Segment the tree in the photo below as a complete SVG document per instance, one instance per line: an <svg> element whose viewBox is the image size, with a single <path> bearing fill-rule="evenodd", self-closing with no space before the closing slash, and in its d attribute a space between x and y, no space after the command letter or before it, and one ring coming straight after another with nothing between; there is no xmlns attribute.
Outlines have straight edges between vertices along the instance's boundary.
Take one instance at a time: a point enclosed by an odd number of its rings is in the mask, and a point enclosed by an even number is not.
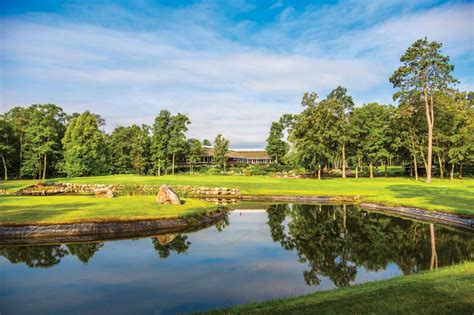
<svg viewBox="0 0 474 315"><path fill-rule="evenodd" d="M14 131L12 125L7 122L3 116L0 116L0 156L2 160L5 181L8 180L8 167L7 160L9 160L11 155L15 152L14 143Z"/></svg>
<svg viewBox="0 0 474 315"><path fill-rule="evenodd" d="M229 140L225 139L221 134L218 134L215 139L214 144L214 160L219 167L224 171L224 174L226 171L227 160L227 156L229 149Z"/></svg>
<svg viewBox="0 0 474 315"><path fill-rule="evenodd" d="M188 142L189 148L188 155L187 159L190 166L190 173L193 174L193 166L201 160L202 150L202 146L200 141L196 139L189 139Z"/></svg>
<svg viewBox="0 0 474 315"><path fill-rule="evenodd" d="M14 132L15 144L14 160L12 161L14 171L16 176L20 177L21 164L23 159L24 143L24 138L25 130L28 125L29 121L29 115L30 109L21 107L14 107L5 113L4 117L7 122L12 126Z"/></svg>
<svg viewBox="0 0 474 315"><path fill-rule="evenodd" d="M288 144L283 140L283 136L284 127L283 123L278 121L276 122L272 122L269 135L267 141L266 151L271 158L279 165L282 161L282 157L287 153L288 149Z"/></svg>
<svg viewBox="0 0 474 315"><path fill-rule="evenodd" d="M64 123L66 115L61 108L53 104L37 104L29 106L28 117L29 121L27 126L24 131L24 142L22 158L21 174L35 177L45 179L49 165L53 170L55 159L59 161L59 156L61 152L61 139L64 133Z"/></svg>
<svg viewBox="0 0 474 315"><path fill-rule="evenodd" d="M107 171L107 154L105 136L104 132L99 130L100 121L96 115L87 111L75 117L68 124L66 132L62 141L64 150L64 162L62 166L63 170L69 177L78 176L82 176L99 175Z"/></svg>
<svg viewBox="0 0 474 315"><path fill-rule="evenodd" d="M186 143L186 131L188 130L187 125L191 123L189 119L185 114L178 113L177 115L171 117L170 126L170 138L168 144L168 151L171 155L172 165L172 174L174 175L175 171L175 167L176 159L177 155L185 153Z"/></svg>
<svg viewBox="0 0 474 315"><path fill-rule="evenodd" d="M337 141L340 145L342 157L342 178L346 178L346 146L349 140L349 130L350 126L349 119L352 111L354 107L354 103L352 97L347 94L347 89L343 87L339 86L329 93L326 99L334 101L329 103L332 107L334 115L337 121L336 127L337 133Z"/></svg>
<svg viewBox="0 0 474 315"><path fill-rule="evenodd" d="M111 166L114 173L124 174L128 173L145 174L148 163L149 156L149 127L145 125L140 126L134 125L127 127L116 127L109 138L109 144L111 159Z"/></svg>
<svg viewBox="0 0 474 315"><path fill-rule="evenodd" d="M202 145L205 146L211 146L211 142L207 139L205 139L202 141Z"/></svg>
<svg viewBox="0 0 474 315"><path fill-rule="evenodd" d="M132 132L130 154L131 160L131 164L135 174L140 174L138 175L146 174L146 171L149 164L150 144L150 134L149 136L150 127L144 124L140 127L136 125L132 125Z"/></svg>
<svg viewBox="0 0 474 315"><path fill-rule="evenodd" d="M358 145L359 150L363 158L365 158L369 163L369 170L370 178L373 178L373 164L381 159L387 159L389 154L388 149L391 142L389 124L391 117L391 108L387 106L374 103L370 103L354 110L351 120L354 138Z"/></svg>
<svg viewBox="0 0 474 315"><path fill-rule="evenodd" d="M458 82L451 74L455 67L449 63L449 57L443 56L440 52L442 44L434 41L430 42L425 38L415 41L399 59L404 64L396 70L390 78L390 82L400 90L394 94L394 99L422 98L424 102L426 123L428 128L427 151L427 166L426 170L427 176L426 182L431 184L432 170L433 129L435 122L435 109L433 97L436 92L446 90L449 85Z"/></svg>
<svg viewBox="0 0 474 315"><path fill-rule="evenodd" d="M319 180L321 177L321 165L328 156L330 139L327 138L328 134L327 124L332 125L331 122L325 119L325 107L324 102L317 102L318 95L313 92L310 93L306 92L303 97L301 103L304 109L302 113L294 116L291 130L289 138L293 143L298 153L296 156L301 164L307 169L316 170Z"/></svg>
<svg viewBox="0 0 474 315"><path fill-rule="evenodd" d="M152 129L153 133L151 140L151 160L153 164L153 171L156 175L160 176L163 168L167 173L167 166L169 142L171 137L171 113L166 110L162 110L159 114L155 119Z"/></svg>

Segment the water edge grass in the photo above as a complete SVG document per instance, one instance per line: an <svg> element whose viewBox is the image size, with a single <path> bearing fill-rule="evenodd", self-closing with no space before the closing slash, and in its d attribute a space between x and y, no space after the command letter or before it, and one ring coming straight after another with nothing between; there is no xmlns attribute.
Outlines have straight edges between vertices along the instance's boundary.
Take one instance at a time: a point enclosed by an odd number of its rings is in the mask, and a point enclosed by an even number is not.
<svg viewBox="0 0 474 315"><path fill-rule="evenodd" d="M323 292L319 292L303 296L274 300L253 304L241 305L210 312L206 314L342 314L472 314L474 307L474 262L467 262L462 264L406 276L402 276L391 279L366 283L349 287Z"/></svg>

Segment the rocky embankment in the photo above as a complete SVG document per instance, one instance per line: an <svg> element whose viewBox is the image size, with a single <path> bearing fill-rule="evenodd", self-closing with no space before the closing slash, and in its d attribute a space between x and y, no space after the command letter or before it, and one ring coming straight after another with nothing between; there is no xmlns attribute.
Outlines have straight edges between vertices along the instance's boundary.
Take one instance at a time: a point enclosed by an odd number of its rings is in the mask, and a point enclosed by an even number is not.
<svg viewBox="0 0 474 315"><path fill-rule="evenodd" d="M31 196L44 196L64 194L94 194L94 190L98 189L109 188L118 194L156 194L162 185L126 185L118 184L114 185L96 184L57 183L53 185L37 185L21 189L17 194ZM241 197L240 190L222 187L204 187L181 185L173 185L172 188L182 195L188 197L207 197L232 198L237 199Z"/></svg>

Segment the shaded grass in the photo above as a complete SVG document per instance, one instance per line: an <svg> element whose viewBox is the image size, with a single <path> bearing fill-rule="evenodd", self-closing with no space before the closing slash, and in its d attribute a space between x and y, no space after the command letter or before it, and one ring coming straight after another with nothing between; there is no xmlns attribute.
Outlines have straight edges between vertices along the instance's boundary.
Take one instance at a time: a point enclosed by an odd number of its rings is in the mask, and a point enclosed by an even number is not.
<svg viewBox="0 0 474 315"><path fill-rule="evenodd" d="M50 196L46 197L26 196L10 196L0 196L0 225L54 224L78 222L93 222L158 219L186 216L202 213L215 209L215 205L200 200L184 199L184 205L159 205L155 200L155 196L122 196L111 199L99 199L92 196Z"/></svg>
<svg viewBox="0 0 474 315"><path fill-rule="evenodd" d="M310 294L305 296L269 301L261 303L237 306L212 312L213 314L300 314L393 314L471 314L474 310L474 262L469 262L458 265L408 276L403 276L387 280L373 282L335 290Z"/></svg>
<svg viewBox="0 0 474 315"><path fill-rule="evenodd" d="M289 195L302 196L306 195L321 196L363 196L365 201L382 203L392 205L397 205L417 207L429 210L435 210L460 214L474 215L474 179L456 180L447 180L434 179L430 185L407 178L377 178L371 179L365 178L351 179L330 178L321 180L313 179L298 179L276 178L265 176L232 176L210 175L181 175L157 177L153 176L123 175L111 175L109 176L89 177L66 179L56 179L51 181L62 182L101 184L157 184L184 185L237 188L245 195Z"/></svg>

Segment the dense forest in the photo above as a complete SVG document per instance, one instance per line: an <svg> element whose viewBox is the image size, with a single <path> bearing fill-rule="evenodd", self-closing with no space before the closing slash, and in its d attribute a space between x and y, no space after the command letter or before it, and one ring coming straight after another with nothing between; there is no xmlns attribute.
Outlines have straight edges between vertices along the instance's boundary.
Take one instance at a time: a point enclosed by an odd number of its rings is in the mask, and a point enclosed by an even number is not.
<svg viewBox="0 0 474 315"><path fill-rule="evenodd" d="M319 178L324 174L336 174L346 178L349 169L352 176L358 177L362 170L372 179L375 169L392 165L409 165L410 172L416 179L423 174L430 183L432 172L441 177L459 175L471 171L474 164L474 92L459 92L453 87L457 81L451 74L454 68L449 62L449 58L440 54L441 44L424 39L416 40L400 59L402 64L389 79L397 91L394 96L398 106L369 103L357 108L345 87L337 87L323 100L314 92L304 93L301 103L303 111L295 115L286 114L271 124L266 150L275 162L270 168L276 171L310 172ZM66 114L61 107L51 104L35 104L28 107L15 107L0 116L0 153L4 178L32 178L43 179L59 176L83 176L132 173L137 174L163 175L185 170L192 173L200 159L203 145L212 145L209 140L187 139L186 134L191 119L180 113L174 115L163 109L150 125L117 127L109 135L102 130L105 122L100 115L89 112ZM220 134L214 139L216 168L225 173L229 141Z"/></svg>

